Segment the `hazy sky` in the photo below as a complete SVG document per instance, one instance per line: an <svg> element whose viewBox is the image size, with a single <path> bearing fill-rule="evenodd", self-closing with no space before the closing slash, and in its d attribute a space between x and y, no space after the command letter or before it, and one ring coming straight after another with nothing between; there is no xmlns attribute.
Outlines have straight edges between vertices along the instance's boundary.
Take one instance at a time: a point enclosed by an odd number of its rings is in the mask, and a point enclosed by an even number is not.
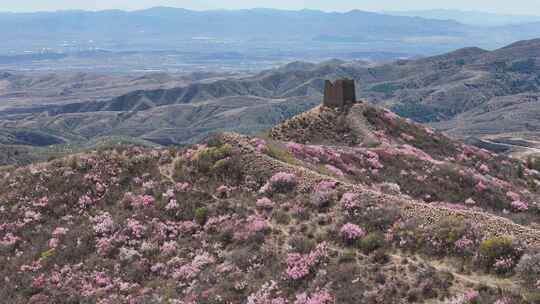
<svg viewBox="0 0 540 304"><path fill-rule="evenodd" d="M105 9L116 9L133 10L157 6L170 6L194 9L219 9L223 8L230 9L261 7L291 9L300 9L304 8L319 9L330 11L342 11L356 9L375 11L388 10L408 10L444 8L518 14L533 14L540 15L540 0L515 0L511 1L505 0L0 0L0 11L27 11L75 9L100 10Z"/></svg>

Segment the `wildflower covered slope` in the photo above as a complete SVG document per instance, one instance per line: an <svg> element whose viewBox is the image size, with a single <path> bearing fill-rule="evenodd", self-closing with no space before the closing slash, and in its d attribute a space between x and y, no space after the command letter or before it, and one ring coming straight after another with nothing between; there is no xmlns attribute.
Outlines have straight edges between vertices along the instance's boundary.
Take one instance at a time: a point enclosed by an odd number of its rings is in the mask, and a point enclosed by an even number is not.
<svg viewBox="0 0 540 304"><path fill-rule="evenodd" d="M285 122L270 131L270 137L284 143L282 147L296 159L302 161L302 165L352 184L362 184L374 190L396 195L405 195L420 201L449 208L485 212L509 218L518 223L527 225L538 222L537 215L540 211L538 187L540 180L540 173L527 163L505 157L455 141L431 129L401 118L389 111L362 104L357 104L345 113L338 112L324 108L318 108Z"/></svg>
<svg viewBox="0 0 540 304"><path fill-rule="evenodd" d="M0 277L3 281L0 296L10 303L205 303L294 304L439 302L458 303L522 303L538 297L540 274L540 253L533 250L540 242L537 226L535 171L518 162L455 142L438 133L406 121L384 110L360 104L344 112L319 108L299 116L271 130L268 138L254 138L227 133L187 149L152 150L129 146L75 155L50 162L0 170Z"/></svg>

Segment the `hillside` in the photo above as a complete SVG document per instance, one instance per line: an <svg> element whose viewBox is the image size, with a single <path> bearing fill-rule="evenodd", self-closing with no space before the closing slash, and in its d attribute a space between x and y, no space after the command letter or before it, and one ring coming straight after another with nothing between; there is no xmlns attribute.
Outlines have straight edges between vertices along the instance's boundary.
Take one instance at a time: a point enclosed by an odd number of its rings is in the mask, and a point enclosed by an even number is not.
<svg viewBox="0 0 540 304"><path fill-rule="evenodd" d="M88 152L25 167L0 169L0 264L4 284L0 296L10 303L292 303L296 304L371 303L536 303L539 255L534 247L540 245L537 193L538 172L525 168L524 163L462 144L428 128L407 121L386 110L360 103L342 112L318 107L274 127L264 139L229 133L221 134L203 144L180 149L158 149L124 146Z"/></svg>
<svg viewBox="0 0 540 304"><path fill-rule="evenodd" d="M468 48L437 56L376 65L360 61L348 62L333 60L317 64L297 62L253 75L231 75L215 74L174 77L161 74L133 78L127 77L109 78L91 75L33 76L4 73L3 92L7 102L0 104L0 143L8 145L44 145L61 143L75 145L112 136L141 139L160 144L190 144L201 140L217 130L256 134L319 103L325 79L350 78L357 80L357 95L371 103L385 106L404 116L419 122L430 124L455 138L476 138L485 141L482 145L500 150L536 152L539 126L536 105L540 87L539 68L540 40L518 42L494 51L488 51L477 48ZM526 146L514 143L528 141ZM56 93L46 88L58 88Z"/></svg>

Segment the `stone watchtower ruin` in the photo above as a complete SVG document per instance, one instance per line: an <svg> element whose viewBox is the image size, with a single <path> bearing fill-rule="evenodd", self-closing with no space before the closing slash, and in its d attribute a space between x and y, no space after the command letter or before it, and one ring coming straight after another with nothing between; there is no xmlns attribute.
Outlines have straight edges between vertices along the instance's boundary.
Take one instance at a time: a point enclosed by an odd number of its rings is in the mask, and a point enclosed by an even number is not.
<svg viewBox="0 0 540 304"><path fill-rule="evenodd" d="M327 107L334 108L343 108L346 106L356 103L356 97L355 84L354 80L346 79L339 79L333 83L327 79L325 82L325 87L323 105Z"/></svg>

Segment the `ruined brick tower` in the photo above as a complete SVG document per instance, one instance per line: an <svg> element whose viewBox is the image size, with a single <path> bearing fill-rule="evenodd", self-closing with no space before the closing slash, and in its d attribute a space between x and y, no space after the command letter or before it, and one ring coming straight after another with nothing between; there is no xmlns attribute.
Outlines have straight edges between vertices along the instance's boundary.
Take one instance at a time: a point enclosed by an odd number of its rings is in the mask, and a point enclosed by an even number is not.
<svg viewBox="0 0 540 304"><path fill-rule="evenodd" d="M349 105L356 103L355 83L354 80L346 79L336 80L334 83L326 79L325 86L323 105L327 107L336 108L342 108Z"/></svg>

